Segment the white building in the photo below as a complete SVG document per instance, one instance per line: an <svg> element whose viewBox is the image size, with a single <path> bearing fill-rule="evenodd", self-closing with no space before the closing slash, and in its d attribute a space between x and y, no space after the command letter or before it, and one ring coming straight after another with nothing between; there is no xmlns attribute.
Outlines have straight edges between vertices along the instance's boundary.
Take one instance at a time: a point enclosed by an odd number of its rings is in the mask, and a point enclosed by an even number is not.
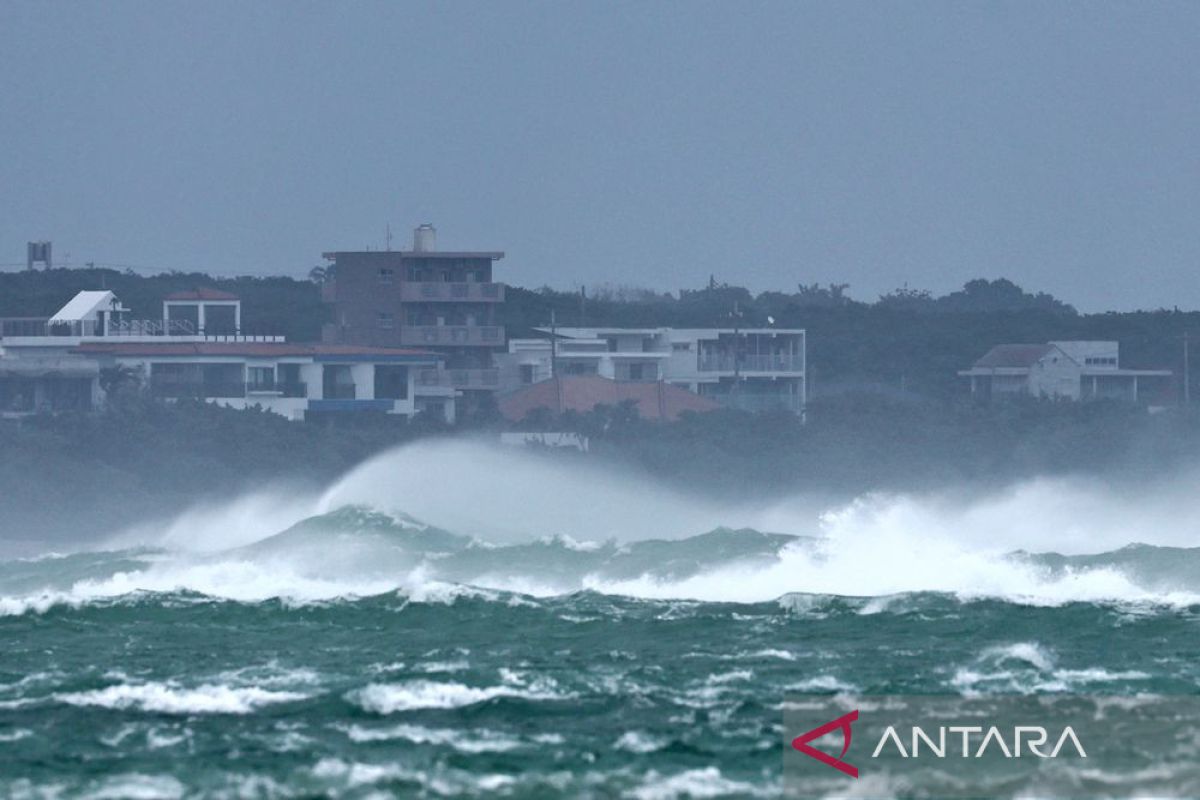
<svg viewBox="0 0 1200 800"><path fill-rule="evenodd" d="M972 395L985 400L997 397L1019 395L1077 400L1114 399L1138 403L1159 400L1169 388L1172 372L1168 370L1145 370L1120 368L1119 343L1114 341L1054 341L1043 344L1008 344L995 346L969 369L960 371L959 375L970 379Z"/></svg>
<svg viewBox="0 0 1200 800"><path fill-rule="evenodd" d="M806 333L801 329L556 328L552 337L550 328L539 328L548 338L509 340L507 352L496 357L502 392L552 378L555 366L561 376L593 374L619 381L666 381L726 405L753 410L784 409L803 414L806 401Z"/></svg>
<svg viewBox="0 0 1200 800"><path fill-rule="evenodd" d="M153 320L132 320L112 292L81 292L51 318L0 319L0 413L9 416L61 410L87 410L104 405L107 387L118 377L160 399L199 399L234 408L259 407L299 421L309 413L373 411L410 416L426 410L453 422L455 390L440 355L416 349L289 343L279 336L245 336L237 332L241 321L240 301L231 295L197 291L192 298L173 294L166 305L166 318Z"/></svg>

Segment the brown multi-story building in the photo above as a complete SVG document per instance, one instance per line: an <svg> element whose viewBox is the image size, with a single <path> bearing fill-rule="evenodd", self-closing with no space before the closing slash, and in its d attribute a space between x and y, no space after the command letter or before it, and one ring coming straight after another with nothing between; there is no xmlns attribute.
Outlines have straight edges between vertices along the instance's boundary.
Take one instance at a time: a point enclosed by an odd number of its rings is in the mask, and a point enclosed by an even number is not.
<svg viewBox="0 0 1200 800"><path fill-rule="evenodd" d="M416 228L412 251L342 251L323 254L332 264L323 287L323 299L333 305L333 321L323 329L323 340L328 343L396 347L416 347L444 355L446 368L441 372L429 371L418 379L450 386L468 395L495 391L500 380L491 356L505 346L505 331L497 322L497 309L505 298L505 285L493 281L493 262L505 257L503 252L456 252L436 250L436 230L429 224Z"/></svg>

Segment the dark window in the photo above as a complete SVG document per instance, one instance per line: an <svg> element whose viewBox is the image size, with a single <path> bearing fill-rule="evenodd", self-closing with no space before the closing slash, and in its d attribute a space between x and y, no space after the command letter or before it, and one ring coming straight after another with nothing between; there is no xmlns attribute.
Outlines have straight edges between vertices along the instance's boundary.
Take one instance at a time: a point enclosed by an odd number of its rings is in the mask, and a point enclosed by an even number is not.
<svg viewBox="0 0 1200 800"><path fill-rule="evenodd" d="M378 278L380 284L390 284L394 282L395 274L394 269L385 267L378 270Z"/></svg>
<svg viewBox="0 0 1200 800"><path fill-rule="evenodd" d="M408 368L404 366L386 365L376 365L374 372L374 396L378 399L408 399Z"/></svg>
<svg viewBox="0 0 1200 800"><path fill-rule="evenodd" d="M377 316L377 325L380 330L391 330L394 328L395 322L394 314L387 312L379 312Z"/></svg>
<svg viewBox="0 0 1200 800"><path fill-rule="evenodd" d="M639 381L643 379L644 365L640 364L630 364L628 368L629 379L635 381Z"/></svg>
<svg viewBox="0 0 1200 800"><path fill-rule="evenodd" d="M520 379L522 384L531 384L534 382L535 370L535 365L529 364L520 365Z"/></svg>
<svg viewBox="0 0 1200 800"><path fill-rule="evenodd" d="M326 364L323 368L323 398L328 399L355 399L356 395L351 369L349 365L334 365Z"/></svg>
<svg viewBox="0 0 1200 800"><path fill-rule="evenodd" d="M236 314L235 307L231 305L225 305L205 304L205 333L209 335L231 335L237 333L236 324Z"/></svg>

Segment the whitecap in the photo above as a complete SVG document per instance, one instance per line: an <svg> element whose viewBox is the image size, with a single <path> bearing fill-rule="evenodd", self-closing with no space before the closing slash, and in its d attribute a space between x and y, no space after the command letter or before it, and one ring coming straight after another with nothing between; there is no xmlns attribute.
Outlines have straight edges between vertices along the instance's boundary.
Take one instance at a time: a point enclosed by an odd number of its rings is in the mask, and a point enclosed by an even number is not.
<svg viewBox="0 0 1200 800"><path fill-rule="evenodd" d="M465 707L498 698L518 698L530 700L556 700L567 699L573 696L556 692L546 684L525 687L510 685L475 687L459 683L424 680L416 680L397 684L370 684L349 694L347 699L369 712L385 714L422 709L441 709Z"/></svg>
<svg viewBox="0 0 1200 800"><path fill-rule="evenodd" d="M247 714L265 705L306 699L306 695L294 692L265 690L257 687L233 687L216 684L209 684L188 688L169 683L121 684L96 690L55 694L54 699L67 704L79 706L92 706L121 710L133 709L142 711L184 715L195 714Z"/></svg>

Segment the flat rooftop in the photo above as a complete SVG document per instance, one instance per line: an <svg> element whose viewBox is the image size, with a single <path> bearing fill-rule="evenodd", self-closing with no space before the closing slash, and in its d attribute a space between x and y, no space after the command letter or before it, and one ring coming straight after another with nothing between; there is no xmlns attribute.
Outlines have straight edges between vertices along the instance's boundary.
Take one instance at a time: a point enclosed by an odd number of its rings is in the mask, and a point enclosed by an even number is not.
<svg viewBox="0 0 1200 800"><path fill-rule="evenodd" d="M351 255L361 257L413 259L419 258L442 259L464 259L468 258L498 260L503 259L506 254L502 251L385 251L371 250L369 251L339 251L323 252L321 256L327 260L334 260L343 255Z"/></svg>

